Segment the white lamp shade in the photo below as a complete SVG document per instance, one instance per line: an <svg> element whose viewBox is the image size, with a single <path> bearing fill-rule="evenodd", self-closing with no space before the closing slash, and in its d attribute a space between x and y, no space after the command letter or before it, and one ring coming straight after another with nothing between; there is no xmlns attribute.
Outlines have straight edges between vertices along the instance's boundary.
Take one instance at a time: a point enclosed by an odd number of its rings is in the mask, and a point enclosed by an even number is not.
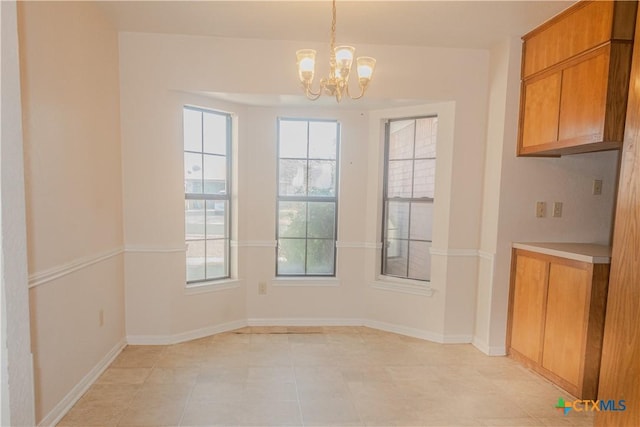
<svg viewBox="0 0 640 427"><path fill-rule="evenodd" d="M300 80L304 83L309 83L313 80L315 68L315 61L316 51L312 49L303 49L296 52L298 71Z"/></svg>
<svg viewBox="0 0 640 427"><path fill-rule="evenodd" d="M357 70L359 79L361 84L364 82L367 83L371 80L374 72L376 61L373 57L357 57Z"/></svg>
<svg viewBox="0 0 640 427"><path fill-rule="evenodd" d="M334 51L336 60L336 70L339 76L344 79L347 79L352 66L355 48L351 46L337 46Z"/></svg>

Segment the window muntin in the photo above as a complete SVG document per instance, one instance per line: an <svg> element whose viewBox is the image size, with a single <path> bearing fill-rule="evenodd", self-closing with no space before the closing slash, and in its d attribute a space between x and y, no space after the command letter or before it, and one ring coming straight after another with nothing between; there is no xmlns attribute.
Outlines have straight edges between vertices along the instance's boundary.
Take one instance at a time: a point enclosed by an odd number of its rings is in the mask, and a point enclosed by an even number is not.
<svg viewBox="0 0 640 427"><path fill-rule="evenodd" d="M231 205L230 201L231 173L231 114L193 107L185 106L183 110L184 166L185 210L186 270L186 280L188 284L226 278L230 276L229 270L230 260L230 217Z"/></svg>
<svg viewBox="0 0 640 427"><path fill-rule="evenodd" d="M433 208L435 180L437 117L421 117L404 119L390 120L386 126L383 198L383 226L382 275L425 281L430 281L431 260L430 251L432 239Z"/></svg>
<svg viewBox="0 0 640 427"><path fill-rule="evenodd" d="M278 119L278 189L276 238L278 243L276 253L276 276L335 276L337 213L338 154L340 127L338 121L297 119Z"/></svg>

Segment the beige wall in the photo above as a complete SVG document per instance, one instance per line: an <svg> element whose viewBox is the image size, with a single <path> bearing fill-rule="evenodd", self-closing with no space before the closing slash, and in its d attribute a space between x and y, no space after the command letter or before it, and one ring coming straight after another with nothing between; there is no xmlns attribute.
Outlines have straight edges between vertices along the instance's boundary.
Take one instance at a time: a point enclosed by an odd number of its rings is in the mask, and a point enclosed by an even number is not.
<svg viewBox="0 0 640 427"><path fill-rule="evenodd" d="M61 410L67 396L92 373L104 358L116 352L123 345L124 333L123 243L117 34L97 6L89 2L49 3L24 2L19 4L19 23L24 131L24 140L32 344L34 353L37 422L51 422Z"/></svg>
<svg viewBox="0 0 640 427"><path fill-rule="evenodd" d="M0 77L1 104L0 169L0 290L0 385L0 425L28 426L35 424L33 382L33 370L29 324L29 304L26 247L26 236L21 107L20 90L20 72L18 52L17 13L16 3L11 1L0 2L1 51L2 55Z"/></svg>
<svg viewBox="0 0 640 427"><path fill-rule="evenodd" d="M438 338L470 341L473 331L477 259L474 251L479 244L488 66L488 52L476 50L362 46L382 64L368 97L382 101L395 98L446 105L449 126L443 126L442 158L439 162L438 212L436 216L439 251L437 292L433 298L376 290L371 286L375 272L376 244L379 240L379 169L380 135L371 133L371 117L378 121L390 114L412 114L410 109L372 112L359 110L356 102L339 109L308 104L304 107L246 107L191 94L195 92L211 92L292 96L300 94L291 57L299 43L148 34L120 33L120 44L127 308L127 335L140 342L171 341L186 333L200 334L217 325L234 325L246 318L251 323L362 323L364 318L377 324ZM343 124L341 159L337 281L329 283L309 283L274 281L276 117L280 116L338 118ZM181 144L181 108L185 103L235 112L240 128L237 202L239 209L237 241L239 261L236 288L193 295L184 290L184 241ZM257 295L259 281L269 283L267 295ZM258 72L259 79L239 69ZM248 57L237 52L253 52Z"/></svg>

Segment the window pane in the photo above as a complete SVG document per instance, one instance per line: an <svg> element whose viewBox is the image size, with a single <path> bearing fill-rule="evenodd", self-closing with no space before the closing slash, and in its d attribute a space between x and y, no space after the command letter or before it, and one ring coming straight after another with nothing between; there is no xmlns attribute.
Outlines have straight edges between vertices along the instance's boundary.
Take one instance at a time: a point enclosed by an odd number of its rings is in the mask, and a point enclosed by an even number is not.
<svg viewBox="0 0 640 427"><path fill-rule="evenodd" d="M431 244L430 242L411 241L409 244L409 278L420 280L430 280L431 257L429 251Z"/></svg>
<svg viewBox="0 0 640 427"><path fill-rule="evenodd" d="M407 120L403 121L392 121L390 125L389 146L389 159L411 159L414 155L414 134L415 124L414 120Z"/></svg>
<svg viewBox="0 0 640 427"><path fill-rule="evenodd" d="M208 240L206 243L206 278L208 279L225 277L228 275L226 269L225 260L227 252L227 240Z"/></svg>
<svg viewBox="0 0 640 427"><path fill-rule="evenodd" d="M202 156L199 154L188 153L184 152L184 167L185 189L185 193L202 193Z"/></svg>
<svg viewBox="0 0 640 427"><path fill-rule="evenodd" d="M409 217L409 202L388 202L388 209L386 217L387 219L387 232L386 234L387 240L392 239L408 239Z"/></svg>
<svg viewBox="0 0 640 427"><path fill-rule="evenodd" d="M225 155L227 147L227 117L219 114L209 113L203 113L203 151L207 153Z"/></svg>
<svg viewBox="0 0 640 427"><path fill-rule="evenodd" d="M187 276L187 281L205 280L205 246L204 241L188 241L187 244L186 258Z"/></svg>
<svg viewBox="0 0 640 427"><path fill-rule="evenodd" d="M309 125L309 158L316 159L336 159L337 129L337 123L333 122L311 122Z"/></svg>
<svg viewBox="0 0 640 427"><path fill-rule="evenodd" d="M279 195L306 195L306 160L280 160L279 181Z"/></svg>
<svg viewBox="0 0 640 427"><path fill-rule="evenodd" d="M204 154L204 192L207 194L226 194L226 157L210 155Z"/></svg>
<svg viewBox="0 0 640 427"><path fill-rule="evenodd" d="M205 205L204 200L185 200L185 228L186 240L194 240L203 239L205 234Z"/></svg>
<svg viewBox="0 0 640 427"><path fill-rule="evenodd" d="M387 189L388 197L400 197L407 198L411 197L412 189L413 160L405 160L399 161L397 160L388 162L388 174Z"/></svg>
<svg viewBox="0 0 640 427"><path fill-rule="evenodd" d="M408 240L400 240L388 239L385 246L385 266L384 273L390 275L406 277L407 273L407 266L408 244Z"/></svg>
<svg viewBox="0 0 640 427"><path fill-rule="evenodd" d="M278 274L305 274L305 239L279 239L278 246L278 257L277 261L278 267Z"/></svg>
<svg viewBox="0 0 640 427"><path fill-rule="evenodd" d="M279 202L279 220L278 229L279 237L299 237L304 238L306 235L306 228L307 224L306 219L306 202Z"/></svg>
<svg viewBox="0 0 640 427"><path fill-rule="evenodd" d="M202 149L202 121L201 123L202 113L199 111L185 108L183 111L183 130L184 150L200 152Z"/></svg>
<svg viewBox="0 0 640 427"><path fill-rule="evenodd" d="M331 202L309 202L308 205L309 213L308 234L308 238L315 237L334 239L335 216L335 203Z"/></svg>
<svg viewBox="0 0 640 427"><path fill-rule="evenodd" d="M412 202L411 207L410 234L409 238L416 240L432 240L433 207L433 203L429 202Z"/></svg>
<svg viewBox="0 0 640 427"><path fill-rule="evenodd" d="M413 198L425 197L434 198L435 180L435 159L428 160L415 160L415 172L413 194Z"/></svg>
<svg viewBox="0 0 640 427"><path fill-rule="evenodd" d="M224 200L206 200L206 239L217 238L223 238L227 236L227 211L226 206L228 202Z"/></svg>
<svg viewBox="0 0 640 427"><path fill-rule="evenodd" d="M279 156L282 158L307 158L307 121L293 121L281 120L279 123Z"/></svg>
<svg viewBox="0 0 640 427"><path fill-rule="evenodd" d="M436 128L435 123L437 123L437 118L426 118L424 119L417 119L416 136L415 158L436 158Z"/></svg>
<svg viewBox="0 0 640 427"><path fill-rule="evenodd" d="M315 274L326 275L333 274L334 254L334 249L335 245L333 240L308 239L307 244L307 274Z"/></svg>
<svg viewBox="0 0 640 427"><path fill-rule="evenodd" d="M309 162L309 196L335 196L335 161L325 161L313 160Z"/></svg>

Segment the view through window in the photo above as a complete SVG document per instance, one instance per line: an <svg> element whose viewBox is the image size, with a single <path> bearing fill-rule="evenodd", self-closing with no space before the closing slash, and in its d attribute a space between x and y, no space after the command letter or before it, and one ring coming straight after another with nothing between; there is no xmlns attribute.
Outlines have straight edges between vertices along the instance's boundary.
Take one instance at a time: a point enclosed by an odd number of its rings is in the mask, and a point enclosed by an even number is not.
<svg viewBox="0 0 640 427"><path fill-rule="evenodd" d="M193 107L183 107L185 214L185 236L187 248L186 257L187 283L194 283L229 277L230 237L230 175L231 119L230 114Z"/></svg>
<svg viewBox="0 0 640 427"><path fill-rule="evenodd" d="M385 147L385 177L383 195L383 244L382 275L425 281L430 281L431 267L430 250L432 239L433 205L434 199L436 152L437 117L424 117L392 120L387 123Z"/></svg>
<svg viewBox="0 0 640 427"><path fill-rule="evenodd" d="M335 276L335 250L337 219L338 159L340 127L337 121L297 119L278 119L278 153L277 246L276 276Z"/></svg>

